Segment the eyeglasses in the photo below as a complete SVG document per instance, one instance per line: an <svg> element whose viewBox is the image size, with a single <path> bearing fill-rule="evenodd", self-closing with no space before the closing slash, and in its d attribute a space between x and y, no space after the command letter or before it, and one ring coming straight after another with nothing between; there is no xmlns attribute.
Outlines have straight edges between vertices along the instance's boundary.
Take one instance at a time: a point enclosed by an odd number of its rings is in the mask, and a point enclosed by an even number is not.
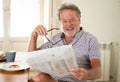
<svg viewBox="0 0 120 82"><path fill-rule="evenodd" d="M53 45L57 44L52 41L45 35L45 37L51 44L52 42L52 46ZM51 29L50 29L46 32L49 32L53 30L59 30L59 28L53 28ZM58 44L58 41L57 42Z"/></svg>

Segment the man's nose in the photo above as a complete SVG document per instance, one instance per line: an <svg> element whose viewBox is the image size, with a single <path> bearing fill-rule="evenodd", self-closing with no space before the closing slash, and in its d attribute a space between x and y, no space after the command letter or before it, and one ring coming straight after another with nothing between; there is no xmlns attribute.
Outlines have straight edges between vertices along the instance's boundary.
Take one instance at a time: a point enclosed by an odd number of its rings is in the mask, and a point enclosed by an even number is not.
<svg viewBox="0 0 120 82"><path fill-rule="evenodd" d="M69 19L68 24L69 26L73 25L73 22L70 20Z"/></svg>

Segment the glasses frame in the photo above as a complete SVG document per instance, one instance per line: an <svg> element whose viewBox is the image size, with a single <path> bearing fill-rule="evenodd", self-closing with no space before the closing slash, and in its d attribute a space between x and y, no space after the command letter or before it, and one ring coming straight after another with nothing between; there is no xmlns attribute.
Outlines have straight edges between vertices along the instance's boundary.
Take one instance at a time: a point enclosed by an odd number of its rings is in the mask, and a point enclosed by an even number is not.
<svg viewBox="0 0 120 82"><path fill-rule="evenodd" d="M53 44L51 45L57 44L52 41L45 35L45 38L51 43ZM52 28L46 31L49 32L53 30L59 30L59 28Z"/></svg>

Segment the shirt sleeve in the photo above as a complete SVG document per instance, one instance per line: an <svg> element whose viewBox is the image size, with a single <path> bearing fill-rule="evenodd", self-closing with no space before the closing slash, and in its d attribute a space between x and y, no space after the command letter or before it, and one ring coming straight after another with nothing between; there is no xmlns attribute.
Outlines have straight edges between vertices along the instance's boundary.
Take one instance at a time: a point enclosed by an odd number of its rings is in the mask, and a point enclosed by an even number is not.
<svg viewBox="0 0 120 82"><path fill-rule="evenodd" d="M89 55L90 59L95 59L93 58L97 59L95 58L100 59L100 55L101 56L99 44L96 37L92 37L94 38L90 39L89 50Z"/></svg>
<svg viewBox="0 0 120 82"><path fill-rule="evenodd" d="M52 48L52 44L49 42L48 42L44 43L44 44L40 46L40 49L43 49Z"/></svg>

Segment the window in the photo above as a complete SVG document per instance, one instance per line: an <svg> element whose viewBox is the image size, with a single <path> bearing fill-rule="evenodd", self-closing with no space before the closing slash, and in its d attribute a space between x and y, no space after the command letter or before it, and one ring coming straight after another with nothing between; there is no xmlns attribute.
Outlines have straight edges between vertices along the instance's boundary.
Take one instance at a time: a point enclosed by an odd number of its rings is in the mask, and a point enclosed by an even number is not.
<svg viewBox="0 0 120 82"><path fill-rule="evenodd" d="M51 28L51 26L49 22L52 20L49 18L51 10L50 12L49 9L51 9L49 4L51 4L49 3L53 1L51 0L0 0L0 37L3 36L4 33L6 35L4 36L9 38L16 37L30 37L32 32L37 25L40 24L44 25L47 29ZM4 18L4 22L3 20Z"/></svg>
<svg viewBox="0 0 120 82"><path fill-rule="evenodd" d="M9 50L15 49L16 50L20 50L20 52L22 48L23 52L26 48L26 44L28 44L28 39L30 38L31 34L34 29L38 24L42 24L43 25L48 29L52 26L50 22L52 20L50 16L51 16L51 11L48 9L51 9L51 4L53 0L0 0L0 49L4 51ZM40 37L42 38L38 38L39 43L36 45L39 45L44 42L44 37ZM2 35L2 40L1 38Z"/></svg>
<svg viewBox="0 0 120 82"><path fill-rule="evenodd" d="M0 0L0 37L3 37L3 9L2 11L3 7L2 9L3 4L2 6L2 0Z"/></svg>
<svg viewBox="0 0 120 82"><path fill-rule="evenodd" d="M11 0L11 9L10 14L11 12L10 21L10 37L27 37L31 35L31 33L35 27L35 26L39 24L40 20L40 11L39 0Z"/></svg>

